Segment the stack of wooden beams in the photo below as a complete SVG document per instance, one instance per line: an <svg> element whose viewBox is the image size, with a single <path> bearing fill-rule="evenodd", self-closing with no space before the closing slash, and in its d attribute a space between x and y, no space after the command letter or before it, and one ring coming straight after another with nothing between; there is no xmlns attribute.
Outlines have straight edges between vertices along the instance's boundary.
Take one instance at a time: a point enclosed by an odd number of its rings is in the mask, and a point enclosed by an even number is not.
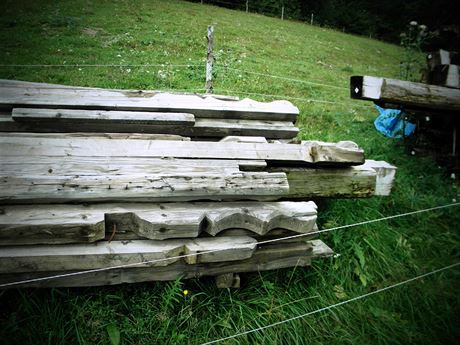
<svg viewBox="0 0 460 345"><path fill-rule="evenodd" d="M427 54L427 64L428 76L427 80L429 84L433 84L443 86L460 89L460 54L455 52L451 52L441 49L437 51Z"/></svg>
<svg viewBox="0 0 460 345"><path fill-rule="evenodd" d="M265 103L221 99L210 96L167 94L144 91L123 91L67 87L57 85L1 81L0 103L3 108L0 139L0 284L6 285L27 280L22 286L87 286L210 276L215 276L219 287L239 286L238 273L310 265L312 259L332 255L333 251L319 239L315 239L317 208L311 198L326 197L362 197L390 194L396 168L387 163L365 160L363 151L353 142L328 143L315 141L288 143L280 140L287 132L277 127L292 127L291 136L298 132L293 123L298 110L287 101ZM207 131L196 125L202 119L209 122ZM242 131L249 136L227 136Z"/></svg>

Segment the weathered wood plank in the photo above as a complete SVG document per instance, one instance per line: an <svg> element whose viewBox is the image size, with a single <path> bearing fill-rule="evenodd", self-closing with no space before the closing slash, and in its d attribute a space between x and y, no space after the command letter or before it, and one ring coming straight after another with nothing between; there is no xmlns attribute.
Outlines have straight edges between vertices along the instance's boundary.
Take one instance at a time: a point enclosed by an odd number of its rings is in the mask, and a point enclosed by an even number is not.
<svg viewBox="0 0 460 345"><path fill-rule="evenodd" d="M181 174L186 174L195 175L198 173L205 174L227 174L240 173L240 164L244 165L265 167L267 165L261 161L254 161L191 159L159 158L136 158L126 157L120 158L116 157L112 158L96 157L58 157L26 156L18 157L12 156L2 157L0 172L0 176L96 176L107 175L114 176L143 174L146 176L158 174L168 175Z"/></svg>
<svg viewBox="0 0 460 345"><path fill-rule="evenodd" d="M92 122L105 125L118 124L157 125L170 125L193 126L195 123L195 118L193 114L185 113L146 112L124 111L89 110L71 109L49 109L27 108L14 108L12 111L12 119L19 122L33 123L37 124L46 123L57 126L65 124L74 125L80 123L90 124ZM106 131L110 132L110 127L107 127Z"/></svg>
<svg viewBox="0 0 460 345"><path fill-rule="evenodd" d="M173 174L136 174L115 176L111 175L106 175L41 176L4 176L0 178L0 203L59 203L64 202L141 201L145 202L162 201L168 201L239 199L257 200L265 197L269 199L279 198L288 193L289 187L285 173L249 172L239 172L241 173L220 174L198 173L193 175L181 173Z"/></svg>
<svg viewBox="0 0 460 345"><path fill-rule="evenodd" d="M7 107L36 107L49 108L96 109L113 110L175 112L192 113L197 118L222 118L289 121L294 122L299 112L298 108L287 101L275 101L267 103L246 99L239 101L219 99L211 96L204 96L189 94L180 94L146 91L133 91L75 88L38 88L34 86L22 88L0 83L0 106Z"/></svg>
<svg viewBox="0 0 460 345"><path fill-rule="evenodd" d="M267 138L286 139L293 138L298 134L299 130L292 122L286 121L251 120L243 120L227 119L223 120L219 119L196 119L195 125L191 129L192 133L186 135L201 137L199 136L210 137L235 136L263 136Z"/></svg>
<svg viewBox="0 0 460 345"><path fill-rule="evenodd" d="M199 119L195 120L193 114L179 113L166 113L123 111L56 109L14 108L12 112L12 122L5 118L0 123L0 131L63 132L83 131L94 132L119 132L124 133L129 132L158 133L200 137L221 137L231 135L241 135L248 136L263 135L268 138L274 138L278 139L295 137L299 131L292 122L286 121L219 119Z"/></svg>
<svg viewBox="0 0 460 345"><path fill-rule="evenodd" d="M24 205L0 207L0 245L51 244L93 242L107 237L119 240L145 238L159 240L175 238L195 238L204 233L214 236L228 229L240 228L249 231L243 235L264 235L275 229L285 229L297 233L306 233L314 229L317 213L314 202L223 202L219 203L200 202L196 203L123 204L63 205Z"/></svg>
<svg viewBox="0 0 460 345"><path fill-rule="evenodd" d="M181 141L190 141L190 138L182 136L169 134L147 133L132 133L128 132L124 133L116 133L96 132L78 132L56 133L52 133L44 132L46 133L30 132L18 132L10 131L7 135L16 137L39 138L88 138L111 139L125 139L148 140ZM0 128L2 121L0 116L0 118ZM34 130L38 130L35 127Z"/></svg>
<svg viewBox="0 0 460 345"><path fill-rule="evenodd" d="M354 142L347 142L329 143L314 141L305 141L300 144L241 143L215 142L175 142L173 146L170 141L153 140L127 140L88 138L79 138L61 139L56 138L16 137L2 133L0 139L1 158L9 156L39 156L60 157L64 156L97 157L145 157L154 158L163 157L213 159L241 159L292 162L303 164L330 165L358 165L364 163L364 153Z"/></svg>
<svg viewBox="0 0 460 345"><path fill-rule="evenodd" d="M13 80L0 79L0 86L3 87L28 88L34 88L39 90L54 89L75 89L79 90L83 89L88 90L104 90L121 91L117 89L98 88L96 87L70 86L68 85L45 83ZM221 95L212 93L212 97L218 99L234 101L238 101L240 99L238 96L226 95ZM180 95L197 95L203 97L209 95L194 92L176 91L169 91L169 93ZM143 92L150 93L160 93L165 91L157 90L147 90ZM132 89L125 89L122 91L129 92L138 93L140 90Z"/></svg>
<svg viewBox="0 0 460 345"><path fill-rule="evenodd" d="M351 76L350 86L351 98L374 101L378 103L389 103L402 106L407 106L417 108L435 109L460 112L460 90L438 86L399 80L366 76Z"/></svg>
<svg viewBox="0 0 460 345"><path fill-rule="evenodd" d="M21 285L17 287L50 287L57 286L66 287L110 285L151 281L166 281L181 278L189 279L205 276L216 276L229 273L255 272L292 267L300 267L309 266L312 259L331 256L334 252L320 240L314 240L307 243L299 243L282 246L272 245L257 249L249 259L228 262L208 263L189 265L180 261L164 267L135 267L123 269L114 269L100 272L96 272L56 279L44 280ZM0 274L0 283L4 284L28 279L32 279L65 273L61 271L52 272L38 272L7 274Z"/></svg>
<svg viewBox="0 0 460 345"><path fill-rule="evenodd" d="M174 258L181 255L202 254L185 257L184 261L189 264L229 261L243 260L251 257L256 249L257 241L249 237L220 238L211 238L157 241L142 240L121 242L117 241L107 242L99 242L92 244L77 244L42 246L22 246L0 247L0 273L12 273L50 271L83 270L125 265L152 266L166 266L180 259Z"/></svg>
<svg viewBox="0 0 460 345"><path fill-rule="evenodd" d="M291 167L271 167L268 171L277 172L285 172L287 176L289 184L289 193L286 197L288 198L299 199L319 197L345 197L350 198L367 197L375 194L376 188L376 171L371 167L364 165L342 168L313 168Z"/></svg>

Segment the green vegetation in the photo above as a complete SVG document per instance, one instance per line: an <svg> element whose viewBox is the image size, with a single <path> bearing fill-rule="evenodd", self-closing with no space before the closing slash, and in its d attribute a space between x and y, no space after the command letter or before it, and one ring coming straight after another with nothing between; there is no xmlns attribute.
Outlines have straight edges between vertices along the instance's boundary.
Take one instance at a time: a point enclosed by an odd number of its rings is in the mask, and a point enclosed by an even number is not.
<svg viewBox="0 0 460 345"><path fill-rule="evenodd" d="M387 139L376 132L373 125L376 112L370 104L349 100L348 85L350 75L357 74L397 77L404 50L397 46L303 24L181 1L54 1L2 1L0 24L1 64L161 64L165 66L134 67L0 67L0 77L33 81L114 88L178 89L203 90L206 25L214 24L217 61L214 85L217 93L228 93L246 96L245 92L279 95L275 97L250 95L260 100L289 97L300 109L301 139L335 140L354 140L365 149L367 157L386 160L399 167L392 197L361 200L319 200L320 228L327 228L449 203L460 200L458 186L431 159L407 155L401 142ZM0 340L5 344L197 344L282 320L345 300L458 261L460 238L459 232L460 214L457 207L333 232L320 237L341 256L315 262L311 269L291 269L243 276L243 286L237 290L217 290L209 279L95 288L39 290L33 289L0 291ZM236 344L451 344L460 336L459 326L458 268L334 309L223 343ZM237 71L230 68L275 75L335 86L329 87ZM191 64L181 67L170 64Z"/></svg>

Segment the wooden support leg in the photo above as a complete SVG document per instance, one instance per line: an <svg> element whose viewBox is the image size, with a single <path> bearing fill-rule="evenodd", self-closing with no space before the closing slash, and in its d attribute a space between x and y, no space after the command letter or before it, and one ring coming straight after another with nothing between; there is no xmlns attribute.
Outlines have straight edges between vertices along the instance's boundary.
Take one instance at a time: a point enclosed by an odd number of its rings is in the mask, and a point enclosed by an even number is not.
<svg viewBox="0 0 460 345"><path fill-rule="evenodd" d="M225 274L219 275L215 277L216 285L219 288L239 288L240 286L240 277L238 273L229 273Z"/></svg>

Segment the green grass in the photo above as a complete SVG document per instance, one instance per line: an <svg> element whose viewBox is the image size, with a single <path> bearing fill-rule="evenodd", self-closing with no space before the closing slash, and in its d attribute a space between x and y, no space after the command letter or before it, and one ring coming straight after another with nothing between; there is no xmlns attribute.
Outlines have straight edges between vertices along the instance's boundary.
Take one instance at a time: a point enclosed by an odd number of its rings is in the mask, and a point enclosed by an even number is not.
<svg viewBox="0 0 460 345"><path fill-rule="evenodd" d="M166 66L134 67L0 68L0 77L33 81L115 88L184 89L204 89L205 26L215 24L215 49L217 57L214 86L217 93L231 92L244 96L244 92L283 95L275 98L289 97L301 110L299 121L301 139L331 140L353 140L365 149L367 157L386 160L399 167L392 197L358 200L319 200L320 228L327 228L448 203L460 198L457 183L453 181L429 158L408 156L400 142L385 138L376 132L372 123L377 113L370 104L349 100L348 89L349 75L358 74L398 77L403 50L396 46L327 29L209 6L178 1L74 1L3 1L1 5L0 29L0 64L162 64ZM34 289L0 291L0 339L3 344L110 344L108 330L119 330L122 344L196 344L275 322L348 299L455 262L459 256L459 210L454 208L329 233L320 237L341 255L336 258L316 261L311 269L290 269L258 274L244 274L242 287L237 290L217 290L209 279L95 288L38 290ZM342 307L223 343L236 344L452 344L460 337L459 324L458 269L453 269ZM337 88L312 85L231 70L228 67L333 85ZM268 101L274 98L252 95L255 99ZM325 103L296 99L311 99L336 103ZM191 291L187 297L182 295L183 288ZM175 67L170 64L191 64L184 67Z"/></svg>

